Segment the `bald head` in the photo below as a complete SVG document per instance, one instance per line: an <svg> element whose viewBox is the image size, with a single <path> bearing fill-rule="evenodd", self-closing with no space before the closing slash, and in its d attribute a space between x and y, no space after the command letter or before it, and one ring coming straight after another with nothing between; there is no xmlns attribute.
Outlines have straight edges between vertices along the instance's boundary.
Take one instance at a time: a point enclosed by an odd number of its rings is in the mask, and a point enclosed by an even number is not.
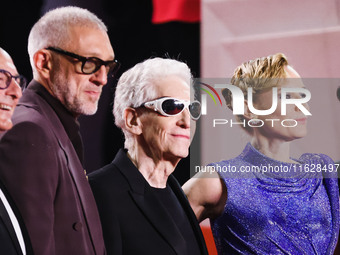
<svg viewBox="0 0 340 255"><path fill-rule="evenodd" d="M12 59L10 56L4 49L0 48L0 69L4 69L10 72L14 75L17 74L17 71Z"/></svg>

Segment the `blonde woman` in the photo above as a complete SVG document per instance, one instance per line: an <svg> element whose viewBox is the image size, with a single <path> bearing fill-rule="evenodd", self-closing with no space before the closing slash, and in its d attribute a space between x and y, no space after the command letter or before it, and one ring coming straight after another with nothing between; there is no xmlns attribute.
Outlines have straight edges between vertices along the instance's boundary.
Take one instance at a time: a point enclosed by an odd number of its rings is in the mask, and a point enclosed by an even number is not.
<svg viewBox="0 0 340 255"><path fill-rule="evenodd" d="M282 117L279 97L277 109L269 115L263 116L254 114L246 107L244 115L238 117L239 121L244 121L249 124L245 129L250 135L251 139L241 154L236 158L211 164L211 172L197 175L186 183L183 188L199 221L206 218L210 219L216 245L219 254L333 254L339 234L339 201L338 184L335 171L315 171L314 173L300 170L313 164L323 168L333 167L333 162L327 155L306 153L296 160L290 157L290 143L306 135L307 118L300 108L294 105L287 105L287 114ZM260 58L244 63L237 68L232 79L232 84L240 88L247 97L248 87L253 89L253 104L255 109L262 110L270 109L272 105L272 88L277 87L279 96L281 89L290 87L299 88L304 87L299 75L289 64L284 54L276 54L271 56ZM281 125L274 125L264 119L276 119L278 124L284 119L291 119L295 127L288 128ZM229 90L223 90L223 95L229 108L232 108L232 97ZM212 170L222 168L229 165L236 169L235 173ZM298 93L286 93L288 98L300 99L306 95ZM262 171L264 166L273 169L282 169L286 171ZM260 170L252 172L242 172L244 168ZM308 111L308 105L304 103L303 107ZM297 171L288 171L286 169L297 169Z"/></svg>

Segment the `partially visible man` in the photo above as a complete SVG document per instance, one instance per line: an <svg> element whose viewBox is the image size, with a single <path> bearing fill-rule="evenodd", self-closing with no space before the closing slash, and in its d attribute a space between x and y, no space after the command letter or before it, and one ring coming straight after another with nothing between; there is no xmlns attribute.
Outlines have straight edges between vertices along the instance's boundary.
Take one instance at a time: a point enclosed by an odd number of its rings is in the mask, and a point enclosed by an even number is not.
<svg viewBox="0 0 340 255"><path fill-rule="evenodd" d="M21 213L32 243L34 255L105 254L102 231L95 201L85 175L82 163L82 155L83 151L77 118L81 114L95 114L103 86L107 83L107 76L115 70L117 63L114 59L114 53L107 34L107 28L99 18L89 11L76 7L62 7L46 13L33 27L29 35L28 50L34 78L26 90L13 116L14 127L2 137L0 144L0 176Z"/></svg>
<svg viewBox="0 0 340 255"><path fill-rule="evenodd" d="M18 74L17 70L9 54L4 50L0 47L0 133L8 130L12 128L13 124L11 118L19 99L22 95L21 88L20 86L24 86L25 82L25 78Z"/></svg>
<svg viewBox="0 0 340 255"><path fill-rule="evenodd" d="M20 220L20 216L7 191L0 180L0 247L1 253L8 255L19 255L32 254L27 234L24 230L24 226ZM0 134L2 134L6 131L12 128L13 125L11 119L14 109L17 104L19 99L22 95L21 88L25 86L26 82L25 78L18 74L17 70L9 54L0 47Z"/></svg>

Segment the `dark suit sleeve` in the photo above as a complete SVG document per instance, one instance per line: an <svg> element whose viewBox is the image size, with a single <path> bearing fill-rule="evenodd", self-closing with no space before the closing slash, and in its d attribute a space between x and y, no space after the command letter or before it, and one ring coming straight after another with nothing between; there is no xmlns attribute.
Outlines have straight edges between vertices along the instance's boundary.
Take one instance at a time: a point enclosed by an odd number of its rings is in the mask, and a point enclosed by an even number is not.
<svg viewBox="0 0 340 255"><path fill-rule="evenodd" d="M58 184L58 167L60 164L60 160L57 156L56 142L53 133L44 125L26 121L16 125L2 137L0 145L0 177L17 206L21 214L31 239L32 245L36 255L51 255L55 254L55 248L53 232L54 216L54 211L53 206Z"/></svg>
<svg viewBox="0 0 340 255"><path fill-rule="evenodd" d="M89 182L91 186L97 205L100 217L102 224L103 233L107 255L119 255L123 254L122 247L122 235L120 225L121 222L119 222L117 213L115 208L122 205L115 203L115 199L110 195L110 191L106 189L107 185L112 185L105 182L112 179L106 179L105 177L101 176L98 179L98 176L94 176L91 173L89 177Z"/></svg>

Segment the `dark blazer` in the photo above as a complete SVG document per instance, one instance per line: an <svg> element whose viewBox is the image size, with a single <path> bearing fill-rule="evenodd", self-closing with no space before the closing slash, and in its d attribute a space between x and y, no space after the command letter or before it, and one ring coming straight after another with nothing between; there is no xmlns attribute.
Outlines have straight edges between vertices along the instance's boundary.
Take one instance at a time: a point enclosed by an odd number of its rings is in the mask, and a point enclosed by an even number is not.
<svg viewBox="0 0 340 255"><path fill-rule="evenodd" d="M125 150L120 150L112 163L97 171L89 175L89 179L97 204L102 223L105 243L108 254L113 255L125 254L152 255L156 255L187 254L186 250L185 241L181 236L181 233L157 197L153 194L152 190L142 175L127 156ZM168 179L168 184L178 199L184 210L192 227L201 252L199 254L208 254L206 248L203 236L198 223L186 197L174 176L170 175Z"/></svg>
<svg viewBox="0 0 340 255"><path fill-rule="evenodd" d="M28 86L13 115L14 126L1 137L0 148L0 178L11 195L21 214L29 234L33 249L35 255L71 255L104 254L105 250L100 221L94 198L85 175L84 170L63 126L55 112L45 100Z"/></svg>
<svg viewBox="0 0 340 255"><path fill-rule="evenodd" d="M21 255L23 254L13 225L11 220L2 200L0 198L0 253L8 255ZM16 217L20 227L24 241L25 245L25 250L27 255L32 255L33 253L31 245L29 239L28 235L24 226L20 215L18 211L2 183L0 181L0 188L5 196L12 210Z"/></svg>

